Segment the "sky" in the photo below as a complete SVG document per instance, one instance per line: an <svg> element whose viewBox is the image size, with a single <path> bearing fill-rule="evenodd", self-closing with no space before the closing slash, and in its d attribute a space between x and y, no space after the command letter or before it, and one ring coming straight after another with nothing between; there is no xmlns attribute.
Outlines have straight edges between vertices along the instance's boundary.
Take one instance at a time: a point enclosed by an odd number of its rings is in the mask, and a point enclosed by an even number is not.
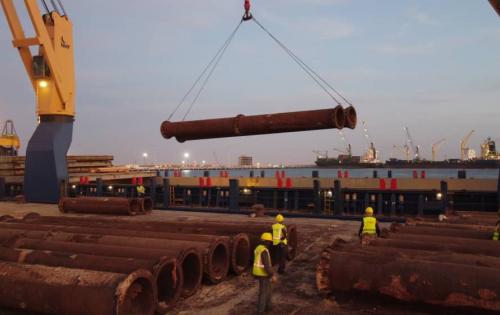
<svg viewBox="0 0 500 315"><path fill-rule="evenodd" d="M404 145L407 137L403 129L406 125L426 158L431 158L431 145L443 138L447 138L438 155L439 159L459 157L459 142L470 130L475 129L469 145L478 152L481 142L488 136L500 143L500 18L486 1L448 0L253 0L252 12L259 21L306 63L353 103L358 113L358 127L354 130L344 129L346 141L352 144L354 154L362 155L369 146L360 121L365 121L369 136L384 159L394 156L404 158L393 149L393 145ZM313 164L316 149L333 155L346 146L336 129L271 135L178 142L161 137L160 127L240 20L243 10L243 0L161 0L137 1L107 0L65 1L64 6L73 23L77 88L76 118L70 154L110 154L115 156L115 163L143 163L143 152L148 152L147 163L180 163L185 152L189 152L191 162L235 164L239 155L249 155L261 164ZM198 119L328 108L336 105L254 22L244 22L240 28L187 119ZM0 16L0 123L12 118L23 145L22 154L36 125L34 94L18 54L11 44L12 37L4 16ZM32 33L21 1L15 1L28 33ZM184 105L172 120L180 120L190 103Z"/></svg>

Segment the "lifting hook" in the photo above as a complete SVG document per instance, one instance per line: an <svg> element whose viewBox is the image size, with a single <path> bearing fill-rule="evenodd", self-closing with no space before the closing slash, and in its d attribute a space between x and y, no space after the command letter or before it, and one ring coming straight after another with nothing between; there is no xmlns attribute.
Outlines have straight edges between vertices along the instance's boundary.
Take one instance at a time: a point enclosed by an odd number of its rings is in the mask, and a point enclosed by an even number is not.
<svg viewBox="0 0 500 315"><path fill-rule="evenodd" d="M245 0L244 4L245 14L243 16L242 20L245 21L251 20L253 18L251 12L250 14L251 3L250 5L250 0Z"/></svg>

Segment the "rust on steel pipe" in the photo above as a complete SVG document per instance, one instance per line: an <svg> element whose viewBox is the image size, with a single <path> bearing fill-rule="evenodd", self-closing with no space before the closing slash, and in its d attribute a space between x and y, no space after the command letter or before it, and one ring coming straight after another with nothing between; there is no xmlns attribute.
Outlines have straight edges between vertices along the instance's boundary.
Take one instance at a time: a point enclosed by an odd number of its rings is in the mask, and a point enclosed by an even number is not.
<svg viewBox="0 0 500 315"><path fill-rule="evenodd" d="M181 248L173 248L169 250L162 249L138 248L97 244L40 240L23 238L11 239L13 240L3 245L13 248L60 252L101 256L147 259L159 259L162 257L176 257L182 269L184 283L182 295L186 296L194 294L201 284L203 273L203 263L199 250L185 246Z"/></svg>
<svg viewBox="0 0 500 315"><path fill-rule="evenodd" d="M174 122L168 121L164 121L161 126L161 133L166 140L174 137L180 142L193 140L254 135L279 133L336 128L343 129L345 122L345 114L344 109L340 106L331 109L327 109L280 113L248 116L240 115L234 117L202 120ZM354 110L347 111L351 116L349 121L355 125L355 120L352 115L357 116ZM348 127L355 127L351 125Z"/></svg>
<svg viewBox="0 0 500 315"><path fill-rule="evenodd" d="M317 276L327 278L316 281L320 283L327 283L328 291L368 291L390 296L405 301L414 301L446 306L471 307L496 311L500 311L500 272L496 269L441 262L395 258L384 254L364 254L335 251L330 254L329 268L323 273L318 273Z"/></svg>
<svg viewBox="0 0 500 315"><path fill-rule="evenodd" d="M136 199L117 197L84 197L72 198L62 197L59 202L59 210L64 213L72 212L81 213L106 214L119 215L134 215L140 212L140 208L139 201Z"/></svg>
<svg viewBox="0 0 500 315"><path fill-rule="evenodd" d="M391 231L396 232L399 234L422 235L444 236L451 237L466 238L484 240L489 240L492 236L492 232L488 231L462 229L462 230L443 227L412 226L408 226L397 223L393 223L391 226ZM404 236L400 236L403 238Z"/></svg>
<svg viewBox="0 0 500 315"><path fill-rule="evenodd" d="M71 241L75 239L75 234L89 234L137 237L138 233L136 230L93 227L59 225L55 225L24 223L17 223L11 221L7 224L0 222L0 240L9 238L13 236L20 235L27 238L42 239L50 239L66 241ZM169 240L180 240L200 242L211 242L219 240L225 240L229 245L229 257L231 270L238 275L245 271L250 264L251 254L250 242L247 234L241 233L231 236L222 236L198 234L192 234L165 232L145 231L141 231L140 236L146 238L151 238Z"/></svg>
<svg viewBox="0 0 500 315"><path fill-rule="evenodd" d="M151 272L154 285L153 288L157 295L157 300L162 309L166 307L171 307L180 296L183 283L183 277L182 268L177 262L177 258L163 258L152 260L147 260L132 258L111 257L68 253L36 250L14 249L3 247L0 251L0 260L28 264L33 264L57 267L62 267L94 270L99 271L129 274L138 269L146 269Z"/></svg>
<svg viewBox="0 0 500 315"><path fill-rule="evenodd" d="M156 307L156 303L150 271L140 269L128 275L124 274L58 267L51 267L39 265L29 265L7 262L0 262L0 306L4 307L48 314L77 315L131 315L154 314Z"/></svg>
<svg viewBox="0 0 500 315"><path fill-rule="evenodd" d="M448 251L457 253L474 254L479 254L497 257L500 257L500 244L493 244L496 242L487 241L483 241L473 245L467 244L460 244L459 242L449 243L439 243L439 239L435 242L394 239L386 239L376 238L368 241L370 246L403 248L436 251L440 252L443 251Z"/></svg>
<svg viewBox="0 0 500 315"><path fill-rule="evenodd" d="M357 115L355 110L353 106L350 106L344 109L344 114L345 120L344 124L346 128L355 129L355 128L357 124Z"/></svg>

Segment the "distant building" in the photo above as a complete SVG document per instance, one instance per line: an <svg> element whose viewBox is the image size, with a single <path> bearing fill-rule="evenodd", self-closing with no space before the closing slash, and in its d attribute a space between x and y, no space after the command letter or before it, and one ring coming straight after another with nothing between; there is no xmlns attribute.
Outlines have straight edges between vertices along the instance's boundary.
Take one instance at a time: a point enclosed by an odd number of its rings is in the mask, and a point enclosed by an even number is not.
<svg viewBox="0 0 500 315"><path fill-rule="evenodd" d="M239 157L239 160L238 165L241 167L253 166L252 157L250 156L245 156L243 155Z"/></svg>

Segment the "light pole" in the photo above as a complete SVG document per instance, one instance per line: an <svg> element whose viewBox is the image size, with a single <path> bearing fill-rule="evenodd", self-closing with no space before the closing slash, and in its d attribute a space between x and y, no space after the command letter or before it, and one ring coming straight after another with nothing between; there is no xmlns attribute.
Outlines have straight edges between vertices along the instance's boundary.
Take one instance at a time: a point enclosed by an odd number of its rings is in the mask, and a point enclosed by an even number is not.
<svg viewBox="0 0 500 315"><path fill-rule="evenodd" d="M145 166L146 164L146 160L148 156L148 154L149 153L145 152L141 155L143 156L144 164Z"/></svg>

